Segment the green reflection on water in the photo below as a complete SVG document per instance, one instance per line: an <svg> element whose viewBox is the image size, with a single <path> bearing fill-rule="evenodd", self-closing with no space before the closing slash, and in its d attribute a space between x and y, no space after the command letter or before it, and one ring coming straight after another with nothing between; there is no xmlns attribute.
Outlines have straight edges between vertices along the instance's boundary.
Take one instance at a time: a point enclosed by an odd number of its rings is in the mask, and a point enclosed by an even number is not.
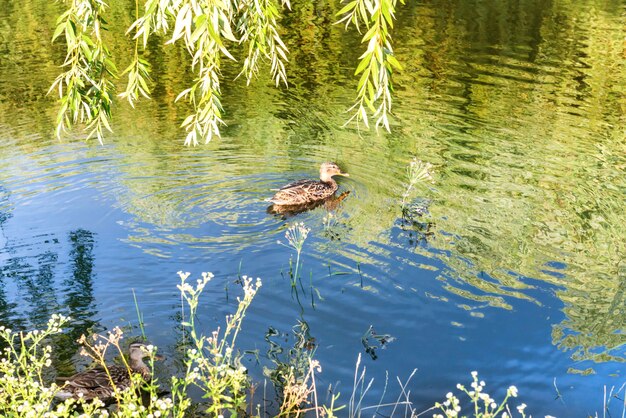
<svg viewBox="0 0 626 418"><path fill-rule="evenodd" d="M341 129L354 94L353 66L360 53L359 37L332 25L338 2L295 2L283 21L286 43L292 53L288 70L291 88L276 90L266 75L249 87L233 79L239 70L232 64L225 66L223 91L227 125L223 139L198 149L182 148L183 132L177 127L189 110L172 101L192 81L184 50L164 47L162 40L152 40L146 54L155 67L155 97L132 112L122 101L115 108L114 131L106 147L59 145L53 140L55 100L44 95L62 60L62 47L49 41L61 5L41 0L5 1L0 9L0 180L45 188L69 187L87 172L106 182L95 186L116 199L120 208L133 217L128 241L156 254L149 244L199 241L189 229L206 222L234 227L246 222L240 210L265 197L280 180L276 173L314 173L320 160L337 159L351 174L351 195L342 220L343 238L360 250L346 255L356 262L367 263L372 255L391 264L390 248L405 245L391 238L390 230L399 220L405 168L413 155L436 165L436 186L419 189L413 197L430 198L428 245L410 248L430 259L442 259L447 267L439 276L446 290L474 302L510 309L510 298L534 300L528 291L545 283L557 286L567 319L553 328L554 343L584 359L624 361L618 349L625 342L626 264L624 199L626 190L626 13L620 1L551 2L533 1L453 1L412 3L401 10L394 38L397 56L406 69L395 75L396 91L392 134ZM111 2L111 46L122 69L132 45L122 34L133 18L134 2ZM243 250L256 241L234 232L210 239Z"/></svg>

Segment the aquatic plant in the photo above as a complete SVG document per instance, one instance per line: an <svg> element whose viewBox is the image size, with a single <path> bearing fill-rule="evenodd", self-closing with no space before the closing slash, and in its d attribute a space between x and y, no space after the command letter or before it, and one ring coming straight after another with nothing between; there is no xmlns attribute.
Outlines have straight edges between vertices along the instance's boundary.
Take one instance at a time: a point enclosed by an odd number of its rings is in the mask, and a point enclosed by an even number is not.
<svg viewBox="0 0 626 418"><path fill-rule="evenodd" d="M195 321L200 295L205 286L214 276L210 273L203 273L203 277L197 281L196 287L192 286L186 281L190 273L178 272L182 284L177 286L189 308L188 320L181 324L189 329L191 340L190 346L187 350L185 359L186 373L183 381L177 379L173 387L177 398L184 398L185 389L191 384L201 389L210 401L205 411L212 416L219 416L228 411L235 414L246 409L246 392L249 386L246 368L240 362L241 357L235 349L236 340L240 330L246 312L262 283L259 277L253 284L253 279L246 276L242 277L244 295L242 299L237 297L238 305L235 313L226 317L226 324L223 332L218 328L209 336L200 335L196 329Z"/></svg>
<svg viewBox="0 0 626 418"><path fill-rule="evenodd" d="M278 240L278 244L294 249L297 253L295 267L292 272L291 277L292 281L292 285L294 285L299 276L300 258L303 246L305 241L311 229L305 226L303 222L292 224L286 231L285 236L288 244L286 245Z"/></svg>
<svg viewBox="0 0 626 418"><path fill-rule="evenodd" d="M299 255L302 250L305 241L308 236L310 229L305 226L301 221L300 223L296 223L289 227L285 234L285 238L286 238L290 247L294 248Z"/></svg>
<svg viewBox="0 0 626 418"><path fill-rule="evenodd" d="M181 324L189 330L190 339L184 360L185 370L184 375L171 377L171 396L160 397L162 391L156 378L148 382L139 374L133 374L128 388L123 389L113 386L115 409L110 412L99 399L86 400L81 397L54 404L55 396L61 388L55 383L46 382L46 369L50 367L52 346L47 343L51 337L62 332L62 326L69 321L68 317L53 315L46 329L27 332L15 332L5 327L0 326L0 341L6 344L0 360L0 415L19 417L70 417L80 410L83 417L126 417L133 416L151 418L162 416L181 418L187 415L193 406L186 390L192 385L201 389L209 402L203 407L210 416L219 416L230 410L231 414L246 408L246 392L250 385L246 370L240 363L240 356L236 350L235 345L245 314L261 284L260 278L255 281L243 275L243 298L238 298L238 306L235 313L226 317L226 324L223 332L218 328L208 337L198 333L195 323L200 296L205 286L214 275L205 272L194 287L187 282L189 273L178 272L182 282L178 287L188 307L188 320ZM82 345L81 354L89 357L108 374L107 359L113 356L119 357L123 365L130 371L129 363L122 354L123 331L117 327L105 335L81 336L78 342ZM153 372L157 348L147 344L149 366Z"/></svg>
<svg viewBox="0 0 626 418"><path fill-rule="evenodd" d="M321 416L331 418L336 417L336 412L344 408L344 406L337 407L334 405L341 394L336 394L331 397L331 403L327 406L319 404L317 395L318 391L315 379L315 373L320 373L322 370L318 361L314 360L309 357L306 372L299 380L295 376L295 372L292 368L286 375L284 384L282 388L282 401L280 407L280 412L278 416L299 417L304 415L308 412L314 412L316 417Z"/></svg>
<svg viewBox="0 0 626 418"><path fill-rule="evenodd" d="M406 388L417 370L415 368L404 383L397 377L401 393L396 399L390 402L384 402L388 387L388 377L386 378L379 403L374 405L368 406L363 405L365 396L374 383L374 378L366 380L366 367L361 368L361 354L359 354L356 361L352 393L348 405L348 416L351 418L360 418L363 412L374 409L374 416L378 415L412 417L418 416L414 407L410 399L410 392ZM404 408L404 412L398 409ZM390 408L390 412L385 410Z"/></svg>
<svg viewBox="0 0 626 418"><path fill-rule="evenodd" d="M314 371L321 371L321 367L317 361L312 358L315 348L315 340L310 334L309 324L301 319L292 329L294 340L293 346L288 348L282 345L283 336L274 329L270 329L265 337L270 347L266 355L274 365L270 367L264 367L264 373L270 380L275 388L280 406L281 415L291 415L301 413L312 408L313 402L312 396L316 391L314 383ZM272 337L280 337L276 342Z"/></svg>
<svg viewBox="0 0 626 418"><path fill-rule="evenodd" d="M499 416L503 418L513 417L513 415L508 404L509 398L514 398L518 396L518 389L514 386L510 386L507 390L505 398L498 404L485 390L486 382L479 380L477 371L471 372L473 380L469 391L463 384L457 384L457 388L467 395L470 399L470 405L473 410L472 416L476 418L486 418ZM460 399L450 391L446 395L446 400L441 403L436 403L434 407L440 409L443 414L434 414L432 418L453 418L458 417L462 409L462 405ZM522 403L516 407L518 413L525 418L525 412L526 404Z"/></svg>
<svg viewBox="0 0 626 418"><path fill-rule="evenodd" d="M388 388L388 378L386 379L380 401L374 405L363 405L365 394L373 387L374 379L366 380L366 368L361 366L361 355L359 354L356 364L353 385L353 391L348 404L348 417L353 418L360 418L364 412L374 410L374 415L413 418L424 416L434 411L432 418L513 418L514 416L509 405L509 399L518 397L518 389L514 386L509 386L503 400L498 403L485 391L486 383L478 378L478 371L471 372L473 380L468 390L463 384L457 384L457 388L469 397L469 403L462 402L460 398L449 391L445 396L445 400L441 402L436 402L434 406L420 412L410 398L411 391L406 388L418 369L414 369L404 382L397 378L400 393L393 401L385 401ZM518 416L525 418L527 404L521 403L515 407ZM544 418L555 418L547 414Z"/></svg>
<svg viewBox="0 0 626 418"><path fill-rule="evenodd" d="M401 205L403 212L406 210L409 197L417 184L421 182L427 182L434 183L433 172L433 165L430 163L421 161L414 157L409 164L407 168L407 182L405 186L405 190L403 191Z"/></svg>
<svg viewBox="0 0 626 418"><path fill-rule="evenodd" d="M97 411L104 406L100 401L86 402L82 400L68 399L55 405L54 401L55 395L59 388L55 383L48 385L44 378L51 365L52 346L50 344L51 337L60 333L63 326L71 319L62 315L54 314L49 320L45 329L26 332L17 332L4 326L0 326L0 341L4 347L1 354L0 365L0 415L7 417L37 417L46 414L51 417L66 417L73 416L73 412L76 407L81 408L86 416L97 416Z"/></svg>
<svg viewBox="0 0 626 418"><path fill-rule="evenodd" d="M326 232L330 231L331 227L333 227L337 222L336 217L332 212L328 212L323 218L322 220L323 226L324 231Z"/></svg>
<svg viewBox="0 0 626 418"><path fill-rule="evenodd" d="M52 347L49 343L53 336L62 332L62 327L71 319L61 315L53 315L45 329L19 333L0 325L0 341L4 346L0 363L0 415L15 417L71 417L81 410L80 417L171 417L182 418L193 414L194 409L201 409L210 416L238 415L249 409L251 417L267 416L267 410L261 415L261 405L256 405L256 416L246 396L254 390L236 348L236 341L246 312L261 285L261 280L242 276L244 298L238 298L237 312L226 317L226 323L223 333L219 328L207 337L198 332L195 319L198 313L199 299L205 287L214 276L210 273L204 273L194 286L187 282L190 273L178 272L181 282L178 287L187 307L182 324L188 330L189 340L185 354L183 375L171 377L171 393L163 398L157 379L146 382L140 374L134 374L129 388L115 391L115 409L107 409L100 400L70 399L54 403L54 396L61 388L55 383L48 384L46 380L52 361ZM380 402L375 405L363 405L365 395L373 385L374 379L366 380L366 369L361 367L361 355L356 363L352 395L349 400L347 413L350 418L358 417L373 410L377 414L392 416L416 417L434 411L433 418L457 418L464 411L469 411L466 417L481 418L509 418L514 416L509 402L519 394L515 386L509 387L503 400L498 402L485 391L486 384L478 378L478 372L472 372L472 381L469 389L460 384L456 387L470 399L465 405L460 397L449 391L445 400L420 413L410 399L408 385L416 370L403 382L398 379L401 394L392 402L384 402L389 384L385 382ZM271 377L282 394L276 417L299 417L311 412L317 416L334 417L344 406L334 406L340 397L338 393L332 395L328 405L320 405L315 375L321 372L321 365L314 359L306 324L301 322L295 330L297 341L285 358L274 357L276 366ZM119 327L104 335L82 336L79 341L83 347L80 353L91 358L97 366L107 369L107 360L114 354L128 368L129 364L122 354L123 333ZM292 226L300 232L290 235L296 249L300 250L309 231L302 224ZM187 392L190 385L199 387L208 403L194 405ZM149 364L153 372L157 348L147 345ZM606 388L604 404L607 410L611 398L624 391L624 385L615 392L612 388L607 400ZM514 408L517 416L526 417L526 405L522 403Z"/></svg>
<svg viewBox="0 0 626 418"><path fill-rule="evenodd" d="M314 374L321 372L321 366L318 361L314 359L315 346L315 339L311 336L308 324L302 319L292 328L294 340L293 346L287 348L284 344L284 335L271 326L264 338L269 345L267 356L274 366L264 366L264 373L272 383L276 392L277 402L279 408L276 416L283 416L296 417L304 415L308 412L315 413L315 416L335 417L336 412L344 408L344 406L335 406L335 402L339 399L339 394L334 394L330 399L328 405L322 405L318 400L318 390ZM258 411L260 416L269 416L264 403L263 412ZM327 392L332 393L331 388Z"/></svg>

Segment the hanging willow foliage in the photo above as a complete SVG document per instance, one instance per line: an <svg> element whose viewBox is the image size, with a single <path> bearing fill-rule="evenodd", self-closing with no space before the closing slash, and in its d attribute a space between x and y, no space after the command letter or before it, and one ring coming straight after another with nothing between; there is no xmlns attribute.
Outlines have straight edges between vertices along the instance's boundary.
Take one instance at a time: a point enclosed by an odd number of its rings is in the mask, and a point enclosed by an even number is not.
<svg viewBox="0 0 626 418"><path fill-rule="evenodd" d="M348 2L338 14L342 17L338 23L345 22L346 29L352 23L360 33L361 24L367 31L362 38L362 43L367 43L367 50L359 57L360 61L354 75L361 75L358 83L356 103L350 108L355 111L353 115L348 121L356 120L357 124L361 121L369 127L367 108L371 111L376 119L375 126L383 126L386 130L390 131L388 115L391 111L392 98L391 94L393 89L390 77L394 67L401 71L402 67L394 55L389 32L393 25L397 0L353 0ZM400 0L403 5L405 0Z"/></svg>
<svg viewBox="0 0 626 418"><path fill-rule="evenodd" d="M61 106L58 112L56 133L59 138L69 128L77 123L85 123L89 138L95 135L102 144L103 129L111 130L109 123L111 113L112 93L113 87L110 81L117 71L110 57L109 51L102 39L101 33L106 27L102 16L106 5L102 0L67 1L70 7L59 17L53 37L53 41L64 33L67 53L62 67L66 70L55 79L49 91L58 90Z"/></svg>
<svg viewBox="0 0 626 418"><path fill-rule="evenodd" d="M290 9L289 0L146 0L143 6L143 14L139 16L139 4L136 0L137 18L127 30L135 39L135 50L130 65L122 72L128 76L126 88L119 96L126 99L133 108L141 96L150 97L150 64L140 56L140 46L145 49L150 35L157 34L169 38L167 44L183 42L190 55L192 68L196 75L193 84L181 92L175 100L186 99L195 110L181 124L187 130L185 145L196 145L201 141L209 142L215 136L219 136L223 112L221 101L220 70L223 57L234 60L227 45L244 44L246 53L239 76L245 76L247 84L258 74L261 63L269 62L271 75L277 86L282 83L287 86L286 64L288 51L279 34L278 25L281 9ZM58 89L61 105L57 122L57 136L78 123L86 124L88 130L87 139L96 136L102 143L103 129L110 130L109 121L111 115L112 87L111 78L116 77L117 72L100 34L105 22L102 16L107 5L103 0L63 0L69 8L59 18L53 40L64 33L67 47L67 55L63 66L67 70L56 78L50 90ZM396 0L350 0L340 13L347 28L352 22L359 31L362 25L367 29L362 41L368 44L367 50L361 57L355 75L362 74L358 84L354 115L349 119L368 125L368 108L376 119L376 127L382 126L389 130L388 115L391 109L391 76L392 68L401 68L392 51L389 32L393 25Z"/></svg>

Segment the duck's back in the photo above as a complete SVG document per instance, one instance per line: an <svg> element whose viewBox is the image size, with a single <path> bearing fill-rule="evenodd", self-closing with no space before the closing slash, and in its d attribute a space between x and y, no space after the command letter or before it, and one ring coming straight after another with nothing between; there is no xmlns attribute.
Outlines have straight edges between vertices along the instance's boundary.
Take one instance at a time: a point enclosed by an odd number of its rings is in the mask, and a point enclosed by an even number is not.
<svg viewBox="0 0 626 418"><path fill-rule="evenodd" d="M123 390L130 386L130 375L126 367L116 365L108 366L108 373L103 368L99 367L82 372L67 378L59 378L66 381L61 391L56 394L59 399L75 398L80 396L86 399L93 399L98 398L106 403L113 396L114 392L111 382L112 380L117 390Z"/></svg>
<svg viewBox="0 0 626 418"><path fill-rule="evenodd" d="M326 182L311 180L298 180L298 181L290 183L284 186L269 200L275 204L280 205L299 205L319 200L324 199L330 196L337 190L338 186L336 182Z"/></svg>

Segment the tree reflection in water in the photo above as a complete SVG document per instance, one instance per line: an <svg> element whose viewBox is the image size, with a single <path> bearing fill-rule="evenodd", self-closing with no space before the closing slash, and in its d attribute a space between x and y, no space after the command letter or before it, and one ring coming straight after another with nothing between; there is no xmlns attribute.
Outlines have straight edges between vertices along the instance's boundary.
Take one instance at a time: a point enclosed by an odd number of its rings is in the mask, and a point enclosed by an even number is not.
<svg viewBox="0 0 626 418"><path fill-rule="evenodd" d="M90 334L98 323L93 319L97 312L94 305L93 285L94 247L94 233L83 229L79 229L69 232L68 270L63 269L64 259L62 250L64 243L50 235L41 235L27 243L31 255L25 255L23 250L18 251L17 246L23 244L5 237L5 245L0 250L0 256L6 259L0 267L0 323L15 330L39 328L44 326L52 314L59 313L71 316L72 320L66 333L56 336L52 342L55 353L62 367L70 367L71 359L75 354L75 342L81 334ZM11 212L2 209L6 206L0 200L0 231L11 217Z"/></svg>

